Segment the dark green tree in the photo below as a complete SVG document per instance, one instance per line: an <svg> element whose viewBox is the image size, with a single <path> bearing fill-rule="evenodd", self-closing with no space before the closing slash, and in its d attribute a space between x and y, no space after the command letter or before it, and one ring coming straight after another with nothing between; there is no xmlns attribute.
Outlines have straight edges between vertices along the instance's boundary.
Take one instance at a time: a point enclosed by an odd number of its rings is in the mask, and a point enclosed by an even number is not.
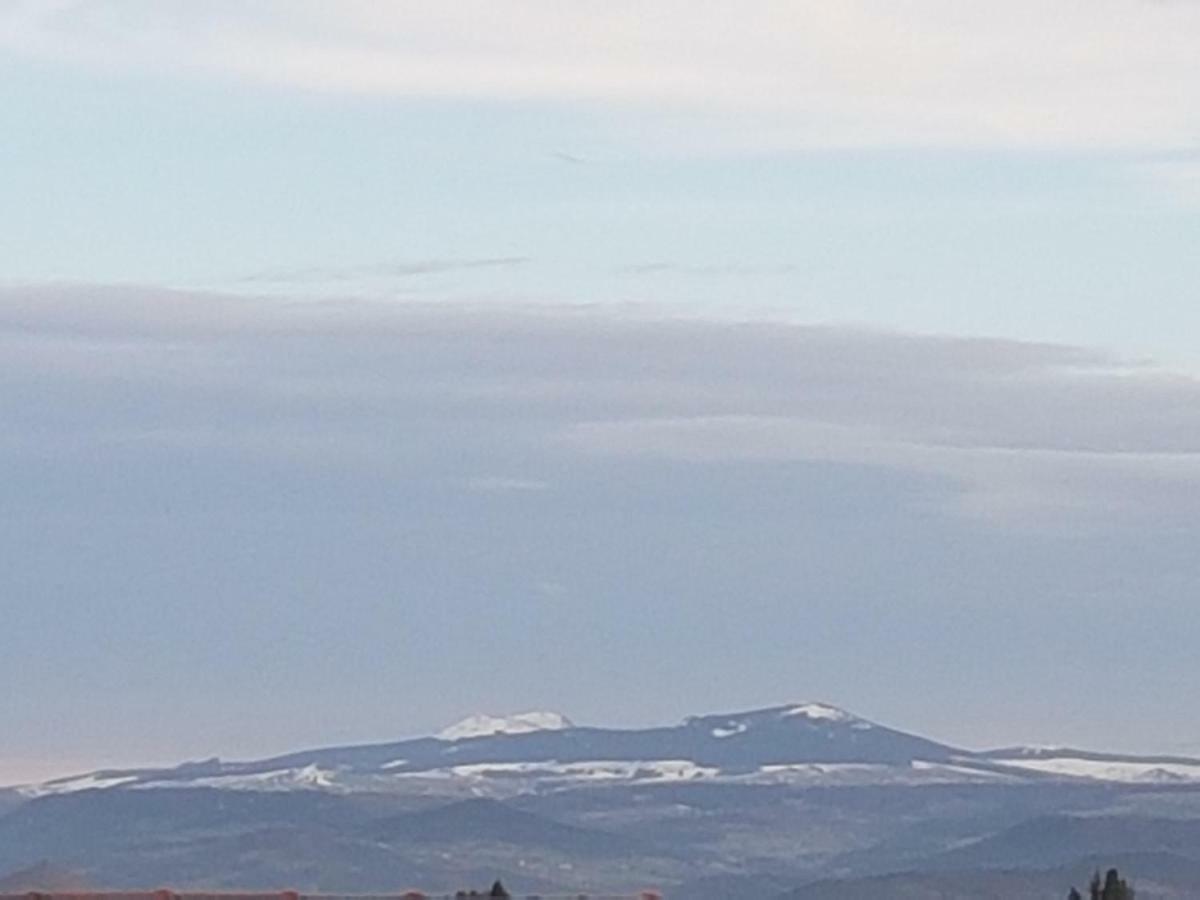
<svg viewBox="0 0 1200 900"><path fill-rule="evenodd" d="M1133 900L1134 893L1125 880L1121 879L1117 870L1113 868L1107 871L1101 895L1101 900Z"/></svg>
<svg viewBox="0 0 1200 900"><path fill-rule="evenodd" d="M511 896L503 886L500 880L496 880L493 885L489 894L490 897L497 898L508 898Z"/></svg>
<svg viewBox="0 0 1200 900"><path fill-rule="evenodd" d="M1102 880L1098 869L1094 874L1089 883L1089 894L1090 900L1134 900L1134 891L1124 879L1120 878L1118 870L1114 868L1108 870ZM1081 894L1073 887L1068 896L1068 900L1082 900Z"/></svg>

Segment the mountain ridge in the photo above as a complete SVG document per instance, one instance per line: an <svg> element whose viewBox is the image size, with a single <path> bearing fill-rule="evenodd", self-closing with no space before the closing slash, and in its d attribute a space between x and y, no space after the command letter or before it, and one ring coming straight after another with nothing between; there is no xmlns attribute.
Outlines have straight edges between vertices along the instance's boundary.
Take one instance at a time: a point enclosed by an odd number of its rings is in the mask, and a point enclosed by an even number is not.
<svg viewBox="0 0 1200 900"><path fill-rule="evenodd" d="M840 784L1066 780L1078 779L1122 783L1200 783L1200 760L1176 756L1135 756L1061 748L1014 747L972 751L879 724L824 702L801 702L742 711L688 716L675 725L623 729L578 725L559 713L535 712L506 716L474 715L433 735L388 742L314 748L261 759L228 762L215 758L155 769L107 769L16 788L26 798L79 791L198 787L238 790L301 790L516 794L601 783L659 783L714 780L748 783Z"/></svg>
<svg viewBox="0 0 1200 900"><path fill-rule="evenodd" d="M1047 748L971 751L876 723L826 703L791 704L690 716L672 725L625 729L578 725L554 713L470 720L449 739L435 735L382 743L315 748L258 760L200 759L167 769L107 769L26 787L16 808L0 814L0 872L51 860L96 886L120 889L165 884L199 890L278 890L281 885L326 894L388 892L400 883L439 886L475 883L499 876L523 893L627 893L650 884L673 888L689 900L768 896L818 882L855 899L881 887L924 900L946 888L968 894L967 885L1049 885L1058 875L997 872L1030 860L1046 868L1068 865L1092 848L1138 850L1138 868L1130 870L1145 898L1191 896L1155 892L1152 874L1163 884L1195 885L1186 853L1200 835L1200 761Z"/></svg>

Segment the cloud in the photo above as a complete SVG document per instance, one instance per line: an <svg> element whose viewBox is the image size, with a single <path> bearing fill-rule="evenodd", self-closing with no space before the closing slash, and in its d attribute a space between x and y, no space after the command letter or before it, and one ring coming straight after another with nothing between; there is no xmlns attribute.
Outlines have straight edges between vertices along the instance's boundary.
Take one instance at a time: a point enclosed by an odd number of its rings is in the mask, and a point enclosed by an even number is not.
<svg viewBox="0 0 1200 900"><path fill-rule="evenodd" d="M961 488L950 507L968 516L1019 525L1069 524L1077 530L1132 520L1182 521L1195 510L1171 498L1172 485L1200 485L1200 453L1196 450L1127 452L1113 449L1087 450L940 441L936 436L906 438L873 425L841 426L795 418L731 416L580 425L568 439L575 445L599 452L622 454L654 454L670 459L705 462L743 460L764 462L817 461L923 473L952 480Z"/></svg>
<svg viewBox="0 0 1200 900"><path fill-rule="evenodd" d="M436 722L446 706L523 706L552 680L561 700L593 717L659 716L664 708L760 701L784 684L817 684L820 694L859 692L847 702L919 710L1016 709L987 729L1061 728L1061 709L1074 704L1092 724L1116 704L1137 711L1147 695L1183 698L1139 729L1143 741L1172 741L1195 679L1195 523L1200 513L1200 387L1193 379L1085 347L771 323L635 317L610 308L308 301L108 285L0 287L0 495L5 627L0 630L0 679L32 686L11 699L12 758L51 758L67 719L97 756L183 758L218 752L259 756L324 739L376 735L400 698ZM1131 646L1148 649L1117 670L1082 668L1072 645L1117 658ZM171 726L146 746L146 716ZM311 724L314 701L344 718Z"/></svg>
<svg viewBox="0 0 1200 900"><path fill-rule="evenodd" d="M586 103L598 110L628 112L613 127L665 145L733 149L913 146L1163 149L1196 146L1200 130L1193 113L1200 76L1200 5L1120 0L970 4L947 0L900 4L869 0L832 3L773 0L742 6L706 0L564 4L544 0L502 5L475 0L451 4L380 4L366 0L196 4L143 0L29 1L8 4L0 17L0 47L14 54L89 65L208 75L281 88L400 97Z"/></svg>
<svg viewBox="0 0 1200 900"><path fill-rule="evenodd" d="M619 478L623 466L641 461L672 467L684 481L707 478L700 471L750 465L780 477L798 463L882 472L944 486L939 513L1014 526L1116 527L1149 521L1168 528L1199 511L1189 499L1200 484L1200 384L1195 379L1085 348L1014 341L945 337L773 323L631 318L604 309L445 306L364 301L327 303L112 287L44 286L0 290L0 357L11 376L3 403L8 426L0 451L25 466L37 458L124 471L131 460L188 460L210 476L242 466L357 472L386 483L505 496ZM928 513L928 491L919 486L910 501Z"/></svg>
<svg viewBox="0 0 1200 900"><path fill-rule="evenodd" d="M539 492L549 489L549 483L544 480L506 476L492 475L488 476L478 476L466 479L463 484L468 490L487 493L530 492Z"/></svg>
<svg viewBox="0 0 1200 900"><path fill-rule="evenodd" d="M747 277L791 275L802 271L800 266L793 264L744 264L738 263L695 265L688 265L664 261L657 261L624 266L617 269L619 274L638 276L648 276L664 274L675 274L708 278L713 277Z"/></svg>
<svg viewBox="0 0 1200 900"><path fill-rule="evenodd" d="M506 257L496 257L453 259L435 259L354 266L321 266L272 269L246 275L235 280L239 283L279 285L361 281L366 280L390 280L481 269L507 268L525 265L530 261L528 257L510 256Z"/></svg>

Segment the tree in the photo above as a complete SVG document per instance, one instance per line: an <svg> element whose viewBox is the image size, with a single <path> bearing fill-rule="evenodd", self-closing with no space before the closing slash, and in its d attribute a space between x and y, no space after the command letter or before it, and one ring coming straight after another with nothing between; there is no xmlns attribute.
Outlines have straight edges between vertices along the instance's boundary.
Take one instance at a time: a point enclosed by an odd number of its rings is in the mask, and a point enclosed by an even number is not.
<svg viewBox="0 0 1200 900"><path fill-rule="evenodd" d="M496 880L493 885L489 894L490 897L497 898L508 898L511 896L503 886L500 880Z"/></svg>
<svg viewBox="0 0 1200 900"><path fill-rule="evenodd" d="M1120 878L1118 870L1114 868L1108 870L1102 880L1098 869L1093 875L1089 883L1089 894L1090 900L1134 900L1134 891L1124 879ZM1073 886L1068 896L1068 900L1083 900L1080 894Z"/></svg>
<svg viewBox="0 0 1200 900"><path fill-rule="evenodd" d="M1133 900L1133 891L1124 879L1120 878L1117 869L1113 868L1107 871L1101 896L1101 900Z"/></svg>

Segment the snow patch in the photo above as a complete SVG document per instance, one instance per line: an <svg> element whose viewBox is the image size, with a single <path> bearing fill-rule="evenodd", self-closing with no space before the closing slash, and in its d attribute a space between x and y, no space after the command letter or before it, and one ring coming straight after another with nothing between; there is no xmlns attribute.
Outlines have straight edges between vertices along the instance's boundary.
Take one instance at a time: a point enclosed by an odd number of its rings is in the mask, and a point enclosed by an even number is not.
<svg viewBox="0 0 1200 900"><path fill-rule="evenodd" d="M759 771L765 774L795 773L810 774L826 774L846 772L859 772L892 771L895 767L884 764L866 763L792 763L788 764L773 764L760 766Z"/></svg>
<svg viewBox="0 0 1200 900"><path fill-rule="evenodd" d="M575 727L567 717L557 713L542 711L533 711L505 717L499 717L483 714L473 715L439 732L436 737L442 740L451 741L502 734L518 734L542 731L557 731Z"/></svg>
<svg viewBox="0 0 1200 900"><path fill-rule="evenodd" d="M849 713L836 707L820 703L807 703L789 707L783 711L782 716L791 717L799 716L813 720L835 722L857 722L861 721Z"/></svg>
<svg viewBox="0 0 1200 900"><path fill-rule="evenodd" d="M720 769L700 765L688 760L675 760L609 761L601 760L561 763L554 761L540 762L486 763L462 765L427 772L397 773L395 777L403 778L449 777L470 778L523 778L560 779L589 782L602 781L627 781L645 783L684 781L714 778L720 774Z"/></svg>
<svg viewBox="0 0 1200 900"><path fill-rule="evenodd" d="M1048 758L1033 758L1020 757L1007 759L994 759L989 762L1014 768L1054 775L1111 782L1134 783L1156 783L1182 781L1189 782L1200 782L1200 762L1194 764L1103 760L1092 760L1068 757Z"/></svg>
<svg viewBox="0 0 1200 900"><path fill-rule="evenodd" d="M122 776L105 776L93 774L74 778L57 780L36 785L29 785L18 789L18 793L29 798L36 798L46 796L65 794L88 790L94 790L111 788L136 781L138 777L134 775Z"/></svg>
<svg viewBox="0 0 1200 900"><path fill-rule="evenodd" d="M725 738L745 732L748 727L745 723L731 723L731 727L719 727L711 729L711 735L716 738Z"/></svg>
<svg viewBox="0 0 1200 900"><path fill-rule="evenodd" d="M940 774L959 775L976 781L1011 781L1021 777L1006 773L977 768L964 764L941 763L918 760L913 760L910 765L912 771Z"/></svg>
<svg viewBox="0 0 1200 900"><path fill-rule="evenodd" d="M980 783L1019 780L1020 776L1007 775L961 766L915 760L906 766L875 763L811 763L762 765L757 771L736 779L748 783L803 785L907 785Z"/></svg>
<svg viewBox="0 0 1200 900"><path fill-rule="evenodd" d="M258 773L209 776L181 781L162 780L145 782L135 786L141 789L182 788L204 787L248 791L274 791L317 788L326 789L336 786L331 778L335 773L310 764L302 768L281 769Z"/></svg>

